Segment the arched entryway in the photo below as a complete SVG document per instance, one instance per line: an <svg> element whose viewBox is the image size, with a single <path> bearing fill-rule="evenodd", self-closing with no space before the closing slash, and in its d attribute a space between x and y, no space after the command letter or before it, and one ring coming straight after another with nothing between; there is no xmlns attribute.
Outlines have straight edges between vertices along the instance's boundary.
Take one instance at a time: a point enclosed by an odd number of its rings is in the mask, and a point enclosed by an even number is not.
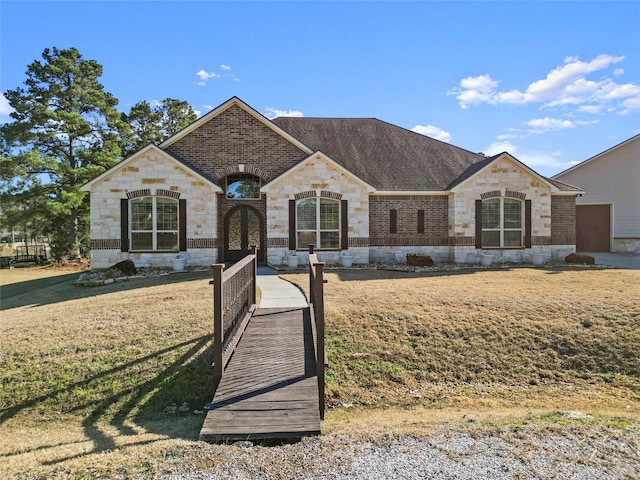
<svg viewBox="0 0 640 480"><path fill-rule="evenodd" d="M252 247L256 246L260 252L262 245L262 222L259 213L251 207L247 206L238 206L226 214L225 221L225 245L224 258L225 262L234 262L241 259L252 251Z"/></svg>

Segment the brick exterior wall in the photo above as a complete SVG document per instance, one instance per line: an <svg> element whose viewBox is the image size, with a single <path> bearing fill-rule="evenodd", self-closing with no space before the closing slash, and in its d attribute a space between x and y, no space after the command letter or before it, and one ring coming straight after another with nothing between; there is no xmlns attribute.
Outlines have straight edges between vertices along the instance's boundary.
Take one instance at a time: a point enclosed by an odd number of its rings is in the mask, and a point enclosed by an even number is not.
<svg viewBox="0 0 640 480"><path fill-rule="evenodd" d="M371 245L423 245L427 246L442 245L447 245L449 223L448 218L448 195L435 195L421 196L417 195L401 196L369 196L369 233ZM390 213L391 209L396 210L396 233L390 233ZM424 210L424 233L418 233L418 210Z"/></svg>
<svg viewBox="0 0 640 480"><path fill-rule="evenodd" d="M576 197L572 196L553 196L551 199L551 244L558 245L576 245Z"/></svg>
<svg viewBox="0 0 640 480"><path fill-rule="evenodd" d="M192 132L165 148L166 151L186 164L216 181L220 187L224 187L223 179L227 174L239 171L237 166L241 164L253 172L259 172L265 182L280 175L308 156L307 154L241 108L233 105Z"/></svg>

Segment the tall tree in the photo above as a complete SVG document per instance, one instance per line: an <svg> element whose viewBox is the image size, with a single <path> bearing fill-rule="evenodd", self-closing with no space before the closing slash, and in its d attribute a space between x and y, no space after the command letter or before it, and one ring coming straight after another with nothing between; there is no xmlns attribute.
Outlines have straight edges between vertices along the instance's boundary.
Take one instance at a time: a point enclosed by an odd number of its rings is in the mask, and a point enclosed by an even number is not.
<svg viewBox="0 0 640 480"><path fill-rule="evenodd" d="M10 114L14 121L1 126L3 154L1 188L16 195L37 187L43 191L50 214L53 253L58 257L81 255L81 239L89 237L80 229L88 224L88 201L80 187L116 163L121 156L120 134L128 130L116 108L118 100L106 91L98 80L102 74L102 66L94 60L85 60L76 48L61 50L55 48L43 50L42 61L37 60L27 67L25 87L7 90L4 94L15 111Z"/></svg>
<svg viewBox="0 0 640 480"><path fill-rule="evenodd" d="M124 135L123 155L126 156L149 144L157 144L181 130L196 120L197 116L190 105L186 102L171 98L167 98L153 105L146 101L139 102L133 106L128 114L122 113L122 120L130 126L129 132Z"/></svg>

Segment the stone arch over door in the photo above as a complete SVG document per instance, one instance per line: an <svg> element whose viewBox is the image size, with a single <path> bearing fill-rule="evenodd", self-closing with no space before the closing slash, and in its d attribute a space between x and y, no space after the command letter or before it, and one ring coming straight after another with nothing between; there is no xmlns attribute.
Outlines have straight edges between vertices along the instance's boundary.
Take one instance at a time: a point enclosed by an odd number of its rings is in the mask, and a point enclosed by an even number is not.
<svg viewBox="0 0 640 480"><path fill-rule="evenodd" d="M258 246L258 257L261 261L264 247L263 230L264 221L259 211L251 206L245 205L240 205L229 210L225 216L224 225L224 262L235 262L252 252L252 246Z"/></svg>

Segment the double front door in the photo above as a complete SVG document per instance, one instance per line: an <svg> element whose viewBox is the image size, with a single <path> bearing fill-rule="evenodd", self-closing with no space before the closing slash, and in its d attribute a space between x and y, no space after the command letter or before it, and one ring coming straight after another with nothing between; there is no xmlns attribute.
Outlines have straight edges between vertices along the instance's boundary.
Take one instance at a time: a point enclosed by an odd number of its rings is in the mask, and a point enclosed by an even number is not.
<svg viewBox="0 0 640 480"><path fill-rule="evenodd" d="M235 262L241 259L248 254L252 253L252 249L255 245L259 251L261 247L261 223L260 218L257 213L253 208L245 206L241 206L234 209L228 213L225 219L225 249L224 258L225 262Z"/></svg>

